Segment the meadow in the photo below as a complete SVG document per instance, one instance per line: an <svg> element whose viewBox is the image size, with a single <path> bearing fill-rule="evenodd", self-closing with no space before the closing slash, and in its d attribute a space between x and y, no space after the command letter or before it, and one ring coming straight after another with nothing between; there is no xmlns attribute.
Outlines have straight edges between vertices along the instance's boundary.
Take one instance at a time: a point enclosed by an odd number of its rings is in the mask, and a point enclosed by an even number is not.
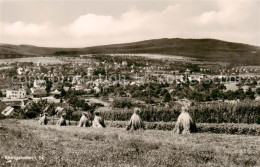
<svg viewBox="0 0 260 167"><path fill-rule="evenodd" d="M75 126L59 127L53 125L39 126L36 120L26 120L7 119L1 120L0 137L0 164L3 166L157 166L250 166L260 166L260 140L259 136L221 134L203 133L184 135L178 135L174 134L170 131L150 130L131 132L126 131L124 128L108 127L104 129L80 128ZM33 157L32 159L6 160L6 156L15 157L22 157L26 156Z"/></svg>

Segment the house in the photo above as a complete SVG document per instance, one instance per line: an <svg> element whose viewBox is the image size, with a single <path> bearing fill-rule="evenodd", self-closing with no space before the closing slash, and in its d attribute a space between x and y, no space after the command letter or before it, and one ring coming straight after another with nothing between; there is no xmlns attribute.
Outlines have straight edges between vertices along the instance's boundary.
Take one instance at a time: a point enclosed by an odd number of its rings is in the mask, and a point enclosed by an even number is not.
<svg viewBox="0 0 260 167"><path fill-rule="evenodd" d="M224 100L225 103L233 104L237 104L241 101L238 99L236 100Z"/></svg>
<svg viewBox="0 0 260 167"><path fill-rule="evenodd" d="M79 84L75 85L75 90L84 90L85 86L84 84Z"/></svg>
<svg viewBox="0 0 260 167"><path fill-rule="evenodd" d="M72 82L72 84L80 84L81 82L81 76L79 75L75 76L74 75Z"/></svg>
<svg viewBox="0 0 260 167"><path fill-rule="evenodd" d="M91 67L90 66L87 70L87 76L89 76L89 77L93 76L94 69Z"/></svg>
<svg viewBox="0 0 260 167"><path fill-rule="evenodd" d="M248 91L250 87L251 86L245 85L244 85L240 88L242 88L244 92Z"/></svg>
<svg viewBox="0 0 260 167"><path fill-rule="evenodd" d="M86 101L89 105L94 106L96 105L108 107L108 106L111 104L100 99L94 98L88 98L90 99L85 99L85 103Z"/></svg>
<svg viewBox="0 0 260 167"><path fill-rule="evenodd" d="M231 90L229 91L234 91L238 90L238 88L236 84L237 83L228 83L223 85L226 87L226 90L224 90L225 92Z"/></svg>
<svg viewBox="0 0 260 167"><path fill-rule="evenodd" d="M69 91L70 87L64 86L64 88L62 88L66 91Z"/></svg>
<svg viewBox="0 0 260 167"><path fill-rule="evenodd" d="M37 89L33 92L32 93L33 97L43 97L47 96L47 93L45 89Z"/></svg>
<svg viewBox="0 0 260 167"><path fill-rule="evenodd" d="M260 101L260 96L258 95L256 95L255 100L256 101Z"/></svg>
<svg viewBox="0 0 260 167"><path fill-rule="evenodd" d="M54 97L60 97L61 93L62 92L57 90L57 89L54 91L50 92L50 96L51 95Z"/></svg>
<svg viewBox="0 0 260 167"><path fill-rule="evenodd" d="M17 74L20 75L23 73L23 68L19 67L17 70Z"/></svg>
<svg viewBox="0 0 260 167"><path fill-rule="evenodd" d="M101 92L101 89L97 87L94 87L94 92L97 94Z"/></svg>
<svg viewBox="0 0 260 167"><path fill-rule="evenodd" d="M52 84L52 88L50 89L55 90L56 89L61 90L63 86L62 83L59 83L57 82Z"/></svg>
<svg viewBox="0 0 260 167"><path fill-rule="evenodd" d="M10 106L7 107L0 113L6 116L11 116L14 112L14 108Z"/></svg>
<svg viewBox="0 0 260 167"><path fill-rule="evenodd" d="M11 89L7 89L6 92L6 98L11 99L22 99L26 97L26 90L21 88L13 88Z"/></svg>
<svg viewBox="0 0 260 167"><path fill-rule="evenodd" d="M41 62L37 62L37 66L40 67L42 65Z"/></svg>
<svg viewBox="0 0 260 167"><path fill-rule="evenodd" d="M188 77L189 81L193 82L196 81L201 82L201 76L199 75L192 75Z"/></svg>
<svg viewBox="0 0 260 167"><path fill-rule="evenodd" d="M46 89L46 81L44 80L34 80L34 88L39 89Z"/></svg>
<svg viewBox="0 0 260 167"><path fill-rule="evenodd" d="M31 71L30 69L31 68L27 66L25 69L26 74L27 73Z"/></svg>
<svg viewBox="0 0 260 167"><path fill-rule="evenodd" d="M86 88L88 89L84 89L84 92L88 93L89 95L92 91L92 89Z"/></svg>
<svg viewBox="0 0 260 167"><path fill-rule="evenodd" d="M123 61L122 64L123 67L125 67L129 64L125 61Z"/></svg>
<svg viewBox="0 0 260 167"><path fill-rule="evenodd" d="M190 69L186 69L185 74L190 74L191 72L191 70Z"/></svg>

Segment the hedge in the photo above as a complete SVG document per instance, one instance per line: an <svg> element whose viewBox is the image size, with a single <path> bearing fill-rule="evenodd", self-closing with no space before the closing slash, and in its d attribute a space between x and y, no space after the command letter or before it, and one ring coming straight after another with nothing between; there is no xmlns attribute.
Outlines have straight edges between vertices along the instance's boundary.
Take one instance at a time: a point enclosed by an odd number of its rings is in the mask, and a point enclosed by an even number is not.
<svg viewBox="0 0 260 167"><path fill-rule="evenodd" d="M189 111L196 122L203 123L244 123L251 124L253 123L260 124L260 102L252 101L244 101L237 104L232 104L220 102L216 103L197 103L192 106ZM141 112L139 114L144 121L151 122L158 122L162 121L165 122L169 122L176 121L180 113L180 106L174 106L172 107L143 107ZM120 121L128 121L133 113L133 109L119 109L110 109L102 112L101 114L104 116L105 120Z"/></svg>

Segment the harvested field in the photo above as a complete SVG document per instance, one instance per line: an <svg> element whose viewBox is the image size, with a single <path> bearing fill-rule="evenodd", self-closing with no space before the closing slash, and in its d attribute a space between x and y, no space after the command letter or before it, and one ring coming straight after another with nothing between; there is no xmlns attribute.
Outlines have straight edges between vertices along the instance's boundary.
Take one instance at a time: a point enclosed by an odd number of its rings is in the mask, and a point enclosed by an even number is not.
<svg viewBox="0 0 260 167"><path fill-rule="evenodd" d="M260 166L260 158L260 140L259 136L237 135L200 133L187 135L176 135L169 131L147 130L143 131L129 132L124 129L110 127L103 129L81 128L75 126L59 127L53 125L39 126L37 120L22 120L8 119L1 120L0 137L0 163L4 166ZM23 160L25 159L15 160L9 158L22 157L26 156L33 157L32 159Z"/></svg>

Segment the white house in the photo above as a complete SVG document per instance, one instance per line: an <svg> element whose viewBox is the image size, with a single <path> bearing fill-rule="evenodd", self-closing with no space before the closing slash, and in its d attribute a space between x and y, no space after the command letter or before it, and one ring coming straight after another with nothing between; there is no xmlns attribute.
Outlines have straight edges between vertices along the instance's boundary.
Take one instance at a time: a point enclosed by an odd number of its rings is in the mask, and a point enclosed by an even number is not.
<svg viewBox="0 0 260 167"><path fill-rule="evenodd" d="M8 106L8 107L4 109L1 113L2 114L6 116L11 116L13 114L14 110L14 108L10 106Z"/></svg>
<svg viewBox="0 0 260 167"><path fill-rule="evenodd" d="M21 99L26 97L26 90L22 89L10 89L6 90L6 98L13 99Z"/></svg>
<svg viewBox="0 0 260 167"><path fill-rule="evenodd" d="M75 84L75 90L84 90L85 86L86 85L81 84L77 84L76 86Z"/></svg>
<svg viewBox="0 0 260 167"><path fill-rule="evenodd" d="M128 65L129 64L125 61L123 61L122 63L122 67L123 65L124 67Z"/></svg>
<svg viewBox="0 0 260 167"><path fill-rule="evenodd" d="M100 88L96 87L94 87L94 90L96 94L100 93L101 92Z"/></svg>
<svg viewBox="0 0 260 167"><path fill-rule="evenodd" d="M46 89L46 81L44 80L34 80L34 88L39 89Z"/></svg>
<svg viewBox="0 0 260 167"><path fill-rule="evenodd" d="M189 81L196 81L201 82L201 78L203 78L199 75L192 75L188 77Z"/></svg>
<svg viewBox="0 0 260 167"><path fill-rule="evenodd" d="M23 73L23 68L19 67L17 70L17 74L20 75Z"/></svg>
<svg viewBox="0 0 260 167"><path fill-rule="evenodd" d="M91 67L90 66L87 70L87 76L91 77L93 75L94 69Z"/></svg>
<svg viewBox="0 0 260 167"><path fill-rule="evenodd" d="M79 75L75 76L74 75L72 82L72 84L80 84L81 82L81 76Z"/></svg>

